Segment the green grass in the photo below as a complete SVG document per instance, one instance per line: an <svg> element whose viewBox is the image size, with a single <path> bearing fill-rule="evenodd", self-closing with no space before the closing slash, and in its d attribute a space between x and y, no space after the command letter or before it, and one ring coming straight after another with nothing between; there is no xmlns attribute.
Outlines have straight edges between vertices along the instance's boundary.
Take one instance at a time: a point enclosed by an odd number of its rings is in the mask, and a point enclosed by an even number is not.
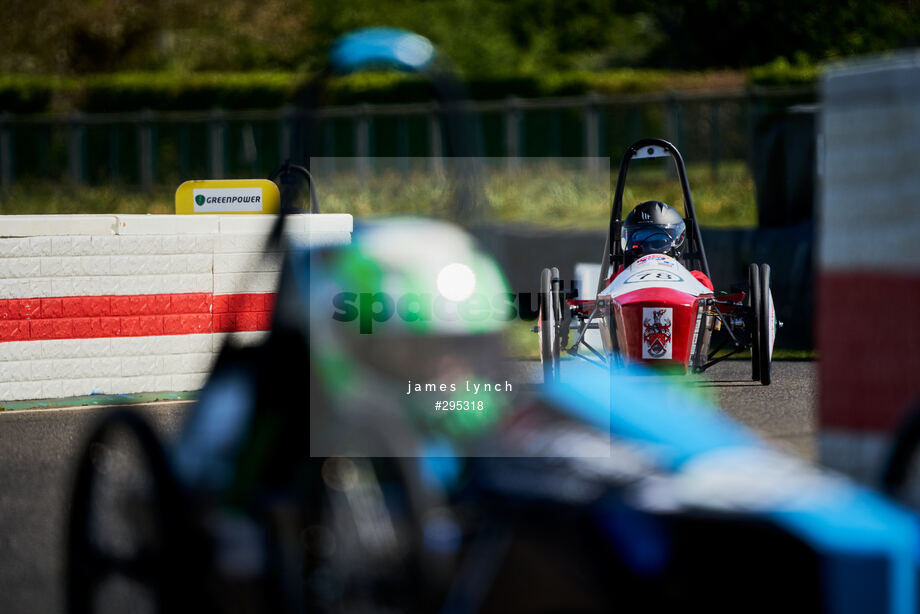
<svg viewBox="0 0 920 614"><path fill-rule="evenodd" d="M174 196L175 188L158 190L149 194L142 192L114 186L94 187L84 187L61 184L44 183L40 184L25 183L16 185L5 192L0 192L0 214L142 214L149 213L156 214L175 213Z"/></svg>
<svg viewBox="0 0 920 614"><path fill-rule="evenodd" d="M539 335L531 332L531 328L537 324L536 320L527 322L520 320L514 320L509 325L504 333L506 350L509 357L523 359L534 359L538 360L540 358L539 345Z"/></svg>
<svg viewBox="0 0 920 614"><path fill-rule="evenodd" d="M502 222L515 222L555 228L603 228L609 220L613 186L607 175L590 173L577 169L566 169L555 163L538 161L527 165L523 170L486 169L485 194L492 208L492 219ZM319 184L323 212L350 212L359 217L399 213L424 214L441 209L449 194L445 182L422 172L411 174L407 177L398 172L384 172L370 180L364 180L351 173L336 174L325 185ZM700 225L711 227L754 227L757 221L753 181L745 163L738 162L721 165L717 180L707 165L693 165L687 170ZM628 176L624 197L624 215L639 201L654 199L676 204L683 202L677 177L660 169L641 170Z"/></svg>
<svg viewBox="0 0 920 614"><path fill-rule="evenodd" d="M590 174L579 169L563 168L558 162L527 162L522 170L486 169L483 190L491 206L491 220L505 223L520 223L557 228L601 228L608 222L613 181L605 174ZM353 173L338 173L328 177L316 174L323 212L347 212L359 217L400 214L428 215L443 209L450 193L445 180L420 171L403 174L397 171L386 171L365 180ZM165 186L148 193L115 186L91 187L46 183L26 183L17 185L0 195L0 214L53 214L172 213L175 186ZM757 222L753 180L744 162L722 163L716 179L707 165L690 165L688 173L700 224L711 227L753 227ZM678 181L672 174L653 168L639 169L629 177L624 197L625 214L633 205L647 199L656 199L675 204L682 202Z"/></svg>
<svg viewBox="0 0 920 614"><path fill-rule="evenodd" d="M178 401L193 400L197 398L197 391L189 392L168 392L125 394L96 394L83 396L54 399L14 401L7 401L0 403L0 411L12 411L28 409L49 409L84 406L106 406L146 404L158 401Z"/></svg>
<svg viewBox="0 0 920 614"><path fill-rule="evenodd" d="M816 350L793 349L775 348L772 356L773 360L818 360L818 355ZM728 360L750 360L750 351L744 351L733 356Z"/></svg>

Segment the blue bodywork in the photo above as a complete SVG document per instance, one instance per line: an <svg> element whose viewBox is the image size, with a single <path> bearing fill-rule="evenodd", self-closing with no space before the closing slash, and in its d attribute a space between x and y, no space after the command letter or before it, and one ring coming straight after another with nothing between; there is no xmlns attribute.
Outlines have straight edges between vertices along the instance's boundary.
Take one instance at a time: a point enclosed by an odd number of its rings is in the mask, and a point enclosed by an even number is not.
<svg viewBox="0 0 920 614"><path fill-rule="evenodd" d="M823 601L829 612L887 611L898 614L917 611L917 571L919 538L917 517L910 511L869 490L829 473L814 469L806 492L798 492L792 479L784 497L764 499L743 512L770 521L805 542L822 557ZM761 456L765 459L780 457L781 453L771 450L752 433L717 411L714 407L661 376L631 373L608 380L589 367L567 371L565 381L548 385L546 393L553 403L583 422L610 433L612 437L644 443L657 454L660 466L677 475L704 457L726 452L757 459L761 450L770 452ZM881 564L886 573L867 576L862 561Z"/></svg>
<svg viewBox="0 0 920 614"><path fill-rule="evenodd" d="M388 68L412 72L423 71L431 66L435 58L435 48L429 40L419 35L403 30L391 28L368 28L355 31L343 36L337 40L330 53L331 65L336 72L347 73L373 68Z"/></svg>

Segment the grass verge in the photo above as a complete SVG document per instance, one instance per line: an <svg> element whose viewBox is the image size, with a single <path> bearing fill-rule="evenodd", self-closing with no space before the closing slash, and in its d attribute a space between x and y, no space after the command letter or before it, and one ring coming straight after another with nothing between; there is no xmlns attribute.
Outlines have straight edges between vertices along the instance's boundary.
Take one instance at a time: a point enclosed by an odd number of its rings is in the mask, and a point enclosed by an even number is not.
<svg viewBox="0 0 920 614"><path fill-rule="evenodd" d="M541 160L530 162L524 160L524 169L486 168L483 190L490 203L492 221L505 223L518 223L557 228L602 228L608 221L615 177L587 172L564 163ZM317 180L322 210L329 213L348 212L359 218L395 214L429 215L443 209L450 192L443 178L421 171L404 173L391 169L365 179L350 171L326 175L318 174ZM175 186L164 186L147 193L120 186L87 187L58 183L21 183L0 194L0 214L164 214L173 212ZM688 172L700 225L712 227L754 227L757 222L753 180L747 167L742 161L721 164L717 177L706 164L689 165ZM624 205L627 211L641 200L656 199L677 205L682 200L679 185L672 172L654 167L631 172L624 194Z"/></svg>

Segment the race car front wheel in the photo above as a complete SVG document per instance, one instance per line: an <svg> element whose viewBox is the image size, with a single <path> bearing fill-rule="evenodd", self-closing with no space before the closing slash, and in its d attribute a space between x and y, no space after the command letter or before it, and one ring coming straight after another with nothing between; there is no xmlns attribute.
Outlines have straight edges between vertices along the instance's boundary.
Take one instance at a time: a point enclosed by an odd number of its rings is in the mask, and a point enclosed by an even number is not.
<svg viewBox="0 0 920 614"><path fill-rule="evenodd" d="M567 347L569 340L569 326L571 321L571 317L567 307L563 281L562 281L559 269L552 266L551 271L552 276L551 285L553 292L553 300L557 322L557 333L560 352Z"/></svg>
<svg viewBox="0 0 920 614"><path fill-rule="evenodd" d="M762 385L770 385L772 375L772 346L771 342L772 328L774 324L771 303L770 276L771 270L769 264L761 264L760 269L760 315L758 323L760 381Z"/></svg>
<svg viewBox="0 0 920 614"><path fill-rule="evenodd" d="M543 369L544 383L554 382L559 380L561 340L559 332L561 308L559 304L560 294L554 286L553 270L546 268L542 270L539 297L539 329L541 358Z"/></svg>
<svg viewBox="0 0 920 614"><path fill-rule="evenodd" d="M758 264L752 262L749 266L748 277L748 291L747 304L750 309L751 317L749 328L752 374L752 381L761 381L760 350L760 340L761 302L760 268Z"/></svg>

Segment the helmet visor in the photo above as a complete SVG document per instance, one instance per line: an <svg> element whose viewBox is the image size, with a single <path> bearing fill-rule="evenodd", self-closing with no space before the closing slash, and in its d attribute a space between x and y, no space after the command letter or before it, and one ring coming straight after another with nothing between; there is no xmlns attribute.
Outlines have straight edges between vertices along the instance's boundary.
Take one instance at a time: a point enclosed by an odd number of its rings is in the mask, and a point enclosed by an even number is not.
<svg viewBox="0 0 920 614"><path fill-rule="evenodd" d="M682 246L684 238L684 224L674 226L652 225L643 225L633 229L627 229L626 237L627 241L627 250L634 253L646 254L653 253L667 253Z"/></svg>

